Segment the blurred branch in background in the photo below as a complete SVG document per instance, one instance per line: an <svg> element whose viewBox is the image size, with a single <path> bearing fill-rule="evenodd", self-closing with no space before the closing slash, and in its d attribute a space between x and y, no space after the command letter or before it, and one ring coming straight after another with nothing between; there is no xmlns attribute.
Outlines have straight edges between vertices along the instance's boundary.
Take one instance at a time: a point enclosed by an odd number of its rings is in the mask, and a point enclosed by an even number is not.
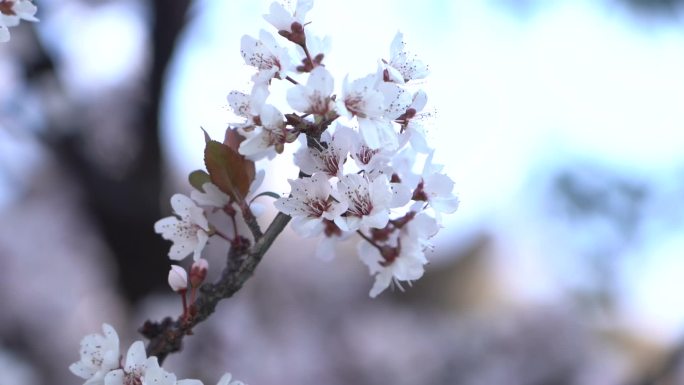
<svg viewBox="0 0 684 385"><path fill-rule="evenodd" d="M106 90L90 100L80 100L64 108L74 113L69 120L48 119L41 136L50 150L57 155L60 163L77 184L88 204L89 214L98 227L117 261L120 286L128 299L134 301L163 286L168 263L163 257L169 247L152 230L152 224L161 217L160 200L162 181L162 167L159 137L159 105L164 86L163 78L178 36L183 27L190 0L162 1L148 1L150 19L149 32L150 67L140 72L141 80L126 79L127 86L114 91ZM33 83L57 77L59 59L36 38L34 43L38 53L26 66L28 81ZM143 85L139 88L129 86L136 83ZM63 89L56 92L63 93L67 92ZM124 144L116 146L122 139Z"/></svg>

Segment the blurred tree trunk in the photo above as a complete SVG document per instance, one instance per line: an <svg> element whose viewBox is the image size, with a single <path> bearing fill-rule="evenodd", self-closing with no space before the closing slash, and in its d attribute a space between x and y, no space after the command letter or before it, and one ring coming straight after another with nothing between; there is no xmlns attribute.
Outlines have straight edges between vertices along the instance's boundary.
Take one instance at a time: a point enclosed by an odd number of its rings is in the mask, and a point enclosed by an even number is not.
<svg viewBox="0 0 684 385"><path fill-rule="evenodd" d="M153 290L161 288L165 285L169 262L166 256L170 245L153 232L153 223L163 216L160 205L160 196L162 181L162 165L159 136L159 116L160 100L164 90L164 75L175 48L178 36L185 24L187 11L192 0L149 0L150 16L151 63L146 75L142 98L131 98L125 102L135 118L135 135L139 150L129 166L125 175L116 177L102 172L83 150L83 134L85 121L77 118L68 124L75 125L67 130L60 130L47 126L46 142L61 163L73 177L85 198L91 217L116 259L122 292L129 300L136 301ZM28 80L36 80L46 75L55 76L55 63L44 48L26 67ZM59 122L48 122L53 126L64 124ZM66 132L70 134L54 134Z"/></svg>

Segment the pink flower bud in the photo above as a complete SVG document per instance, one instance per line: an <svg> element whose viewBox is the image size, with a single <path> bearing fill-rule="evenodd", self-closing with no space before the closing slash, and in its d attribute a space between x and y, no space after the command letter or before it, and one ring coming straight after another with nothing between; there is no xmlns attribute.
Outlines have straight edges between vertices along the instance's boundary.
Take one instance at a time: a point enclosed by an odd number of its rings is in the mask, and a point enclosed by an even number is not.
<svg viewBox="0 0 684 385"><path fill-rule="evenodd" d="M168 282L170 286L174 291L178 292L186 290L187 286L187 273L185 269L180 266L176 265L172 265L168 277Z"/></svg>
<svg viewBox="0 0 684 385"><path fill-rule="evenodd" d="M199 287L203 282L206 277L208 268L208 263L206 259L201 258L194 262L191 268L190 275L190 283L193 288Z"/></svg>

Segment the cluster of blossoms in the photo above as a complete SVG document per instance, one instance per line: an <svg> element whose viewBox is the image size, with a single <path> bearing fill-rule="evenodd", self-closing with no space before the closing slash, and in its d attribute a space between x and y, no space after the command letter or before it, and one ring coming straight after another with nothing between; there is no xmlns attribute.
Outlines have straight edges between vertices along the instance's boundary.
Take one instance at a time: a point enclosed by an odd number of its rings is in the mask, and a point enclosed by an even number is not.
<svg viewBox="0 0 684 385"><path fill-rule="evenodd" d="M416 84L430 72L425 64L406 50L401 33L397 33L390 46L388 58L380 59L374 72L359 79L343 78L340 93L335 93L335 80L324 64L329 42L310 33L306 17L313 4L311 0L297 2L295 10L288 10L280 4L273 3L265 19L276 28L279 35L292 44L294 51L280 44L271 33L261 30L258 38L246 35L242 39L241 52L246 64L256 68L250 93L231 91L227 98L232 110L242 120L233 123L227 131L225 145L237 151L232 155L253 168L255 161L274 158L289 143L300 142L293 161L301 169L300 178L290 181L290 194L274 202L277 209L293 218L293 229L302 237L321 237L316 254L324 258L331 258L335 243L356 234L362 239L357 248L360 257L376 280L369 294L374 298L392 283L416 280L422 276L426 262L425 250L430 247L429 240L440 228L442 214L455 212L459 202L453 191L454 183L432 160L434 150L428 145L422 123L428 95ZM192 252L196 260L211 234L224 236L207 222L206 210L221 210L235 218L236 208L246 197L232 191L232 185L216 186L211 164L206 164L210 175L204 174L204 184L192 183L197 188L189 198L179 194L172 196L171 203L178 217L163 218L155 226L156 231L174 242L169 254L172 259L182 259ZM268 101L273 80L284 80L293 86L287 90L287 102L294 112L285 115ZM260 179L255 177L247 194L252 195ZM415 166L419 159L423 161L423 168Z"/></svg>
<svg viewBox="0 0 684 385"><path fill-rule="evenodd" d="M460 200L453 194L454 183L433 160L434 150L428 145L422 122L430 114L423 112L427 102L427 94L418 87L429 71L424 63L406 50L400 32L391 43L388 56L377 61L377 68L365 77L350 80L348 75L338 82L324 64L329 47L328 40L311 34L306 16L313 6L313 0L299 0L293 10L274 2L265 18L292 49L280 44L272 34L262 30L258 38L243 36L241 52L246 64L256 68L250 92L231 91L226 99L240 120L229 125L222 143L205 134L206 144L204 154L206 170L193 171L188 178L194 189L190 195L175 194L170 198L174 215L156 221L154 231L173 243L168 254L171 260L180 261L192 254L194 262L189 272L179 265L172 265L168 277L169 286L182 297L183 313L176 321L166 323L165 340L173 336L175 343L213 310L212 299L228 297L238 289L291 218L294 231L301 236L321 238L315 253L322 258L331 258L339 241L358 236L357 254L375 279L369 295L375 297L391 285L418 279L423 275L431 239L441 227L442 215L456 211ZM111 326L104 324L104 335L89 335L81 342L81 360L70 367L73 373L85 379L87 384L202 384L197 380L178 380L159 366L164 354L175 350L160 350L159 357L148 357L141 340L131 346L124 361L120 358L118 336ZM285 196L271 192L256 193L264 178L264 170L257 171L255 162L276 157L288 144L299 145L293 160L300 170L299 177L289 181L292 190ZM213 294L196 302L196 295L207 274L208 264L200 255L209 240L214 235L231 243L227 266L219 283L202 287ZM275 206L280 212L263 233L255 218L262 211L254 200L264 194L275 198ZM293 112L285 114L269 102L270 87L277 82L291 86L287 91L287 101ZM252 241L239 233L238 219L242 219L252 234ZM227 373L218 385L236 385ZM240 274L246 274L234 282L224 281Z"/></svg>
<svg viewBox="0 0 684 385"><path fill-rule="evenodd" d="M18 25L22 19L25 20L35 22L39 20L34 16L37 11L37 7L29 0L0 0L0 42L6 42L10 40L10 35L8 27L13 27Z"/></svg>
<svg viewBox="0 0 684 385"><path fill-rule="evenodd" d="M103 334L92 334L82 338L80 350L80 361L73 363L69 368L72 373L86 380L85 385L169 385L202 385L201 381L194 379L177 380L175 374L166 371L160 367L157 358L153 356L147 357L143 342L139 341L134 342L128 350L124 361L120 354L119 338L114 328L107 324L102 324ZM245 385L239 381L231 381L231 373L225 373L219 381L217 385Z"/></svg>
<svg viewBox="0 0 684 385"><path fill-rule="evenodd" d="M361 259L375 277L375 283L369 294L374 298L393 282L416 280L422 276L428 239L440 229L442 213L452 213L458 208L458 199L453 192L454 182L432 163L433 150L428 146L422 124L427 95L415 84L429 73L427 65L406 50L401 33L397 33L390 46L389 56L378 61L377 69L367 76L354 80L344 77L339 92L335 90L335 80L324 64L327 42L309 33L306 15L312 6L312 1L299 1L293 13L274 3L265 19L273 25L281 36L293 43L296 52L279 45L272 35L262 29L258 39L248 36L243 37L241 51L246 63L257 68L250 94L232 91L227 98L235 113L245 120L234 125L246 139L240 144L239 153L252 160L271 159L283 150L284 145L299 139L301 145L293 160L301 171L300 178L290 181L290 194L274 202L277 209L293 218L293 229L302 237L321 237L316 254L325 258L333 256L335 243L356 233L361 239L357 249ZM267 102L272 79L282 79L294 84L287 92L287 101L294 112L286 115ZM424 160L422 170L415 168L417 159Z"/></svg>

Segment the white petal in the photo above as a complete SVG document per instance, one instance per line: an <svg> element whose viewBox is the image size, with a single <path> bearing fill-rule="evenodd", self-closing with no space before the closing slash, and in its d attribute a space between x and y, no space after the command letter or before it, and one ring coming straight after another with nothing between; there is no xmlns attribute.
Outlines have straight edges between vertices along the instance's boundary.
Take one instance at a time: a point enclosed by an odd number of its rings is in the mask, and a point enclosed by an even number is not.
<svg viewBox="0 0 684 385"><path fill-rule="evenodd" d="M329 237L325 236L327 237L322 237L317 246L315 253L316 257L322 260L329 261L335 258L335 246L338 241L338 237Z"/></svg>
<svg viewBox="0 0 684 385"><path fill-rule="evenodd" d="M167 240L171 240L175 238L176 229L181 221L177 218L173 216L169 217L165 217L155 222L154 227L155 233L161 234L163 238Z"/></svg>
<svg viewBox="0 0 684 385"><path fill-rule="evenodd" d="M425 106L427 102L427 96L426 92L421 89L416 92L413 97L413 100L410 107L415 109L417 111L421 111Z"/></svg>
<svg viewBox="0 0 684 385"><path fill-rule="evenodd" d="M9 30L6 26L2 25L0 25L0 43L8 42L10 39L10 35Z"/></svg>
<svg viewBox="0 0 684 385"><path fill-rule="evenodd" d="M40 21L34 16L37 11L37 7L29 1L19 1L15 2L12 8L15 13L23 19L29 21L38 22L36 21Z"/></svg>
<svg viewBox="0 0 684 385"><path fill-rule="evenodd" d="M176 381L176 385L203 385L203 384L200 380L192 379L185 379L181 380Z"/></svg>
<svg viewBox="0 0 684 385"><path fill-rule="evenodd" d="M306 15L313 7L313 0L298 0L294 14L295 18L302 24L304 24L304 19Z"/></svg>
<svg viewBox="0 0 684 385"><path fill-rule="evenodd" d="M269 8L269 14L263 15L264 19L278 30L291 31L291 25L294 20L291 14L278 2L274 1Z"/></svg>
<svg viewBox="0 0 684 385"><path fill-rule="evenodd" d="M195 246L194 242L178 240L171 246L168 255L169 258L173 260L181 260L188 256L193 250Z"/></svg>
<svg viewBox="0 0 684 385"><path fill-rule="evenodd" d="M94 376L98 369L92 366L92 365L84 363L83 361L79 361L74 363L69 366L69 370L75 375L84 379L88 379Z"/></svg>
<svg viewBox="0 0 684 385"><path fill-rule="evenodd" d="M182 216L186 215L186 213L189 213L191 208L197 207L193 201L188 197L182 194L177 193L172 196L170 200L172 208L173 208L174 212Z"/></svg>
<svg viewBox="0 0 684 385"><path fill-rule="evenodd" d="M232 91L227 95L227 100L236 115L243 117L249 118L251 114L250 113L250 105L249 107L250 98L247 94L237 91Z"/></svg>
<svg viewBox="0 0 684 385"><path fill-rule="evenodd" d="M124 377L124 371L121 369L116 369L118 370L111 371L107 373L104 379L104 385L123 385Z"/></svg>
<svg viewBox="0 0 684 385"><path fill-rule="evenodd" d="M147 358L145 349L144 345L142 341L135 341L130 347L127 353L126 358L125 371L129 372L135 369L135 368L144 364Z"/></svg>
<svg viewBox="0 0 684 385"><path fill-rule="evenodd" d="M302 237L313 237L318 235L322 232L324 228L322 224L322 218L314 218L299 216L293 219L292 223L292 227L295 232Z"/></svg>
<svg viewBox="0 0 684 385"><path fill-rule="evenodd" d="M263 126L269 128L281 128L284 124L284 117L278 109L271 105L268 104L263 106L260 116Z"/></svg>
<svg viewBox="0 0 684 385"><path fill-rule="evenodd" d="M230 383L232 376L230 373L225 373L220 379L217 385L230 385Z"/></svg>
<svg viewBox="0 0 684 385"><path fill-rule="evenodd" d="M321 95L327 96L331 95L334 90L334 80L331 74L324 66L319 66L312 70L309 76L307 83L307 88L319 91Z"/></svg>
<svg viewBox="0 0 684 385"><path fill-rule="evenodd" d="M302 85L297 85L287 91L287 100L289 104L294 110L302 112L309 112L311 105L308 96L308 88Z"/></svg>
<svg viewBox="0 0 684 385"><path fill-rule="evenodd" d="M403 34L399 31L398 31L393 40L390 47L390 57L393 58L398 55L398 54L404 50Z"/></svg>
<svg viewBox="0 0 684 385"><path fill-rule="evenodd" d="M375 276L375 280L374 284L369 293L370 298L375 298L387 288L390 284L392 279L392 274L388 269L379 273Z"/></svg>
<svg viewBox="0 0 684 385"><path fill-rule="evenodd" d="M208 240L208 234L200 229L197 234L197 243L195 247L194 252L193 259L196 261L200 259L201 257L201 253L204 247L205 247Z"/></svg>
<svg viewBox="0 0 684 385"><path fill-rule="evenodd" d="M458 197L452 197L448 198L441 198L431 199L429 203L435 210L444 213L453 213L459 208L460 201Z"/></svg>

